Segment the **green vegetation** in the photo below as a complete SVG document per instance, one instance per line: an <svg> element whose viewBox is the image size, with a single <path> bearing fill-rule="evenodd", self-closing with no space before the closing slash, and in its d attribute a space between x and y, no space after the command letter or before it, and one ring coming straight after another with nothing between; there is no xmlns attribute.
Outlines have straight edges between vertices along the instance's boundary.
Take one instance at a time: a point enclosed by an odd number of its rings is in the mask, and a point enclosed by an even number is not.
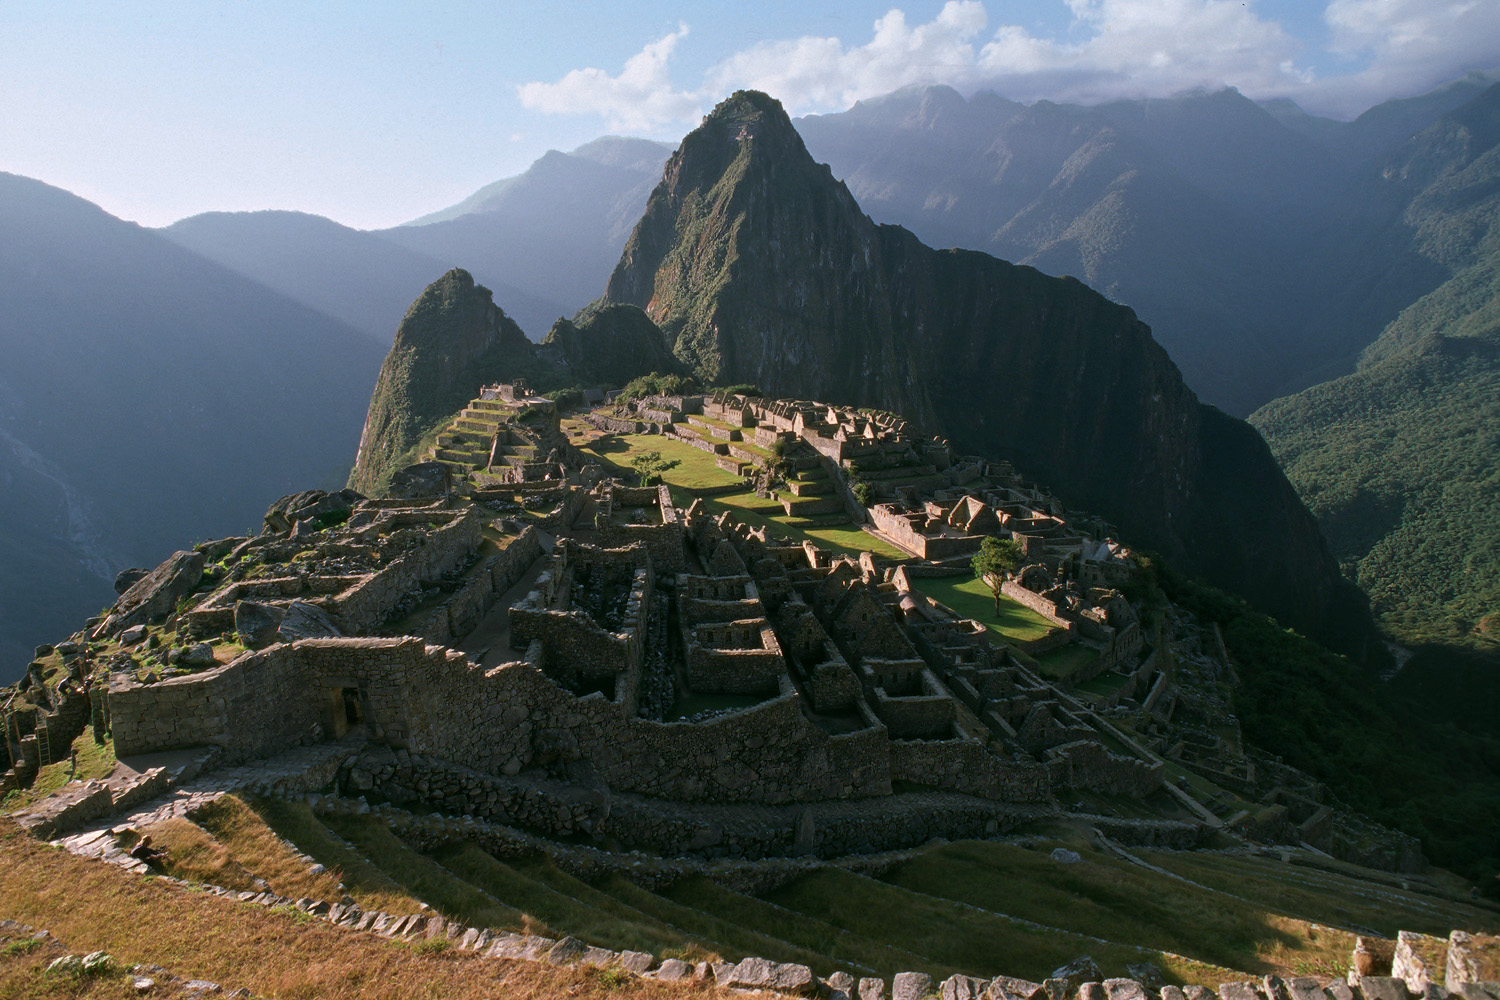
<svg viewBox="0 0 1500 1000"><path fill-rule="evenodd" d="M12 812L26 807L58 790L72 780L84 781L107 778L113 771L116 764L113 741L107 738L102 744L95 741L91 730L87 728L73 741L72 750L77 756L78 766L75 772L70 758L66 757L42 768L30 788L16 789L0 798L0 813Z"/></svg>
<svg viewBox="0 0 1500 1000"><path fill-rule="evenodd" d="M1039 979L1081 954L1091 954L1108 975L1125 975L1125 965L1144 960L1153 961L1180 981L1198 982L1182 965L1146 949L1101 943L1071 932L1039 929L1001 913L957 906L925 889L917 891L840 870L825 870L803 877L766 895L767 900L842 929L877 941L899 941L910 950L927 958L926 969L1004 969L1010 975Z"/></svg>
<svg viewBox="0 0 1500 1000"><path fill-rule="evenodd" d="M913 582L917 589L948 606L961 615L981 622L1002 639L1028 641L1045 637L1057 627L1032 610L1002 595L996 597L985 583L973 577L951 576L947 577L918 577Z"/></svg>
<svg viewBox="0 0 1500 1000"><path fill-rule="evenodd" d="M553 927L561 928L594 944L619 950L644 950L654 954L683 945L682 934L638 912L632 913L617 904L607 909L598 908L539 882L468 842L439 849L433 856L444 868L467 883Z"/></svg>
<svg viewBox="0 0 1500 1000"><path fill-rule="evenodd" d="M630 461L631 466L635 471L642 486L648 486L660 483L664 474L678 464L677 460L665 460L658 449L634 455Z"/></svg>
<svg viewBox="0 0 1500 1000"><path fill-rule="evenodd" d="M517 930L534 925L520 911L457 877L431 858L419 854L400 840L383 824L372 823L363 817L332 817L325 822L329 829L352 843L371 864L413 896L437 909L446 916L474 926Z"/></svg>
<svg viewBox="0 0 1500 1000"><path fill-rule="evenodd" d="M1343 802L1377 820L1420 838L1430 859L1475 879L1491 893L1500 867L1500 847L1492 833L1500 827L1500 734L1492 730L1496 720L1490 714L1487 729L1462 727L1445 713L1403 695L1400 688L1380 685L1368 671L1249 608L1242 600L1179 576L1148 559L1145 570L1171 599L1207 622L1218 622L1242 683L1235 699L1245 738L1258 747L1273 747L1287 762L1326 783Z"/></svg>
<svg viewBox="0 0 1500 1000"><path fill-rule="evenodd" d="M975 577L986 585L993 593L996 617L1000 615L1003 583L1022 565L1024 554L1020 543L1013 538L1002 539L992 536L985 536L982 541L979 549L971 561L971 568Z"/></svg>
<svg viewBox="0 0 1500 1000"><path fill-rule="evenodd" d="M633 379L626 383L619 398L624 401L634 400L657 395L680 395L696 391L697 383L692 377L675 373L652 372Z"/></svg>
<svg viewBox="0 0 1500 1000"><path fill-rule="evenodd" d="M628 474L637 456L654 452L663 460L674 463L661 473L662 482L687 490L711 489L740 484L741 478L719 468L710 453L661 435L611 435L600 437L583 446L582 450L593 455L622 474Z"/></svg>

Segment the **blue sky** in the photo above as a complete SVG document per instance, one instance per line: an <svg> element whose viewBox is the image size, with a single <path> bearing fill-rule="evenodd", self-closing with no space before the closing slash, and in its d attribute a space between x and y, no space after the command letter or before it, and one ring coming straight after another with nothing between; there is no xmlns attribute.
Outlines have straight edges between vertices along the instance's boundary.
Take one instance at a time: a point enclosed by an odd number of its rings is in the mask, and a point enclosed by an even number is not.
<svg viewBox="0 0 1500 1000"><path fill-rule="evenodd" d="M717 100L740 85L767 89L795 114L843 110L854 101L915 83L948 83L965 92L991 88L1013 99L1091 102L1119 96L1164 96L1197 86L1233 85L1251 97L1289 96L1314 112L1347 118L1386 98L1416 94L1471 70L1500 68L1500 0L957 0L926 2L613 3L587 2L315 3L264 0L254 3L0 1L0 168L67 188L126 218L158 226L201 211L285 208L316 212L361 229L394 224L457 201L485 183L518 172L548 148L569 149L607 131L676 140Z"/></svg>

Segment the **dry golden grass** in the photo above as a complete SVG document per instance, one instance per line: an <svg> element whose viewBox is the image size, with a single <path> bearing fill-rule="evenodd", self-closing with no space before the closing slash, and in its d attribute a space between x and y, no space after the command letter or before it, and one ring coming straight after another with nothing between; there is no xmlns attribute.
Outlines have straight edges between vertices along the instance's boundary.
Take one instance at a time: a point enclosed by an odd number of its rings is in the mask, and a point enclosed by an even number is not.
<svg viewBox="0 0 1500 1000"><path fill-rule="evenodd" d="M406 915L421 912L422 902L339 838L322 823L307 805L274 799L256 799L250 804L254 811L272 830L324 865L346 884L348 892L362 909Z"/></svg>
<svg viewBox="0 0 1500 1000"><path fill-rule="evenodd" d="M255 876L231 858L230 852L209 833L186 819L174 818L142 829L139 833L151 836L153 846L168 849L169 855L160 868L164 874L198 882L205 882L235 890L252 890Z"/></svg>
<svg viewBox="0 0 1500 1000"><path fill-rule="evenodd" d="M677 985L627 978L617 981L590 968L556 968L539 964L490 959L454 950L432 953L373 935L346 931L319 920L279 913L186 889L159 880L128 875L112 865L78 858L27 838L12 821L0 820L0 912L28 925L47 928L77 955L102 948L122 963L156 963L185 978L201 978L285 1000L344 1000L350 998L461 1000L476 998L602 1000L607 997L673 1000L729 995L707 985ZM32 955L0 956L0 997L111 997L126 995L106 980L84 985L86 992L69 992L74 982L40 976L45 963Z"/></svg>
<svg viewBox="0 0 1500 1000"><path fill-rule="evenodd" d="M236 796L224 796L200 810L194 818L198 825L209 832L228 851L230 858L252 874L265 880L276 893L294 898L310 897L316 899L336 901L343 896L338 877L329 871L312 875L308 870L308 863L271 830L256 812Z"/></svg>

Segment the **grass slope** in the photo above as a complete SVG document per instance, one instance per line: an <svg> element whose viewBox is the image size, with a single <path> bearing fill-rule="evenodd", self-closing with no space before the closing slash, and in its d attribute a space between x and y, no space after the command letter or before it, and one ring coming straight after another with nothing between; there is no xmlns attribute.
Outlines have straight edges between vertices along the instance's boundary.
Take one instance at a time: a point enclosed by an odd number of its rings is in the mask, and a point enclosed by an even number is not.
<svg viewBox="0 0 1500 1000"><path fill-rule="evenodd" d="M502 996L510 1000L637 998L641 1000L727 996L725 992L704 985L655 983L631 978L619 984L588 969L480 958L472 953L424 951L368 933L350 932L319 920L207 895L157 879L129 876L114 865L81 859L28 838L11 822L0 819L0 913L31 926L47 928L76 955L106 949L120 964L156 963L185 978L201 978L261 995L296 1000L401 1000L412 997L447 1000ZM24 954L0 955L0 996L59 997L57 983L44 978L41 963ZM72 994L93 997L128 996L129 980L117 979L100 982L98 991Z"/></svg>

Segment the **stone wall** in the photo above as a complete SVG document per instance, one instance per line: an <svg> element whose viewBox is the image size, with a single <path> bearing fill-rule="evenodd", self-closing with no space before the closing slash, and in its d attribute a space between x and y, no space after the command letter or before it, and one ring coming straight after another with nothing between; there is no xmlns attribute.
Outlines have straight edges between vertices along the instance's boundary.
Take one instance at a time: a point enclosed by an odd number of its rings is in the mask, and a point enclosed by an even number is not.
<svg viewBox="0 0 1500 1000"><path fill-rule="evenodd" d="M204 745L222 746L228 762L250 759L326 736L335 721L341 690L357 689L366 725L375 739L500 775L555 761L587 760L612 788L677 800L779 803L890 794L891 769L887 738L883 727L830 736L807 720L794 688L759 705L700 723L660 723L626 716L618 705L597 694L579 697L560 687L533 662L521 661L482 671L456 652L405 639L311 639L245 654L224 667L147 686L118 678L110 694L118 752L137 753Z"/></svg>
<svg viewBox="0 0 1500 1000"><path fill-rule="evenodd" d="M960 792L984 798L1013 802L1045 802L1049 796L1051 777L1045 765L1007 760L993 753L981 741L966 739L938 740L891 741L891 778Z"/></svg>
<svg viewBox="0 0 1500 1000"><path fill-rule="evenodd" d="M1141 798L1161 788L1165 781L1165 765L1160 761L1150 762L1111 753L1102 743L1095 740L1079 740L1052 748L1047 754L1047 768L1055 786L1077 788Z"/></svg>

